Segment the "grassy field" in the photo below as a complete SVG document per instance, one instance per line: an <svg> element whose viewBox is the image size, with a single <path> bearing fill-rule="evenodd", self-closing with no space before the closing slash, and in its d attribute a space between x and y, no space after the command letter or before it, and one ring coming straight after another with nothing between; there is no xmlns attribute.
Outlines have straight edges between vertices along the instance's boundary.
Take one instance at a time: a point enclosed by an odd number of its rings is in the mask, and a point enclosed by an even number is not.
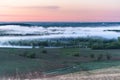
<svg viewBox="0 0 120 80"><path fill-rule="evenodd" d="M47 49L41 48L23 49L4 48L0 48L0 77L11 77L30 78L28 77L32 78L43 77L44 74L48 76L51 75L49 76L59 75L82 71L88 71L93 70L104 69L114 67L120 68L120 51L119 49L113 50L92 50L88 48L84 49L80 48L59 48L61 49L54 48L56 49L52 48ZM19 56L22 54L30 54L33 53L35 54L35 58L31 58L23 56ZM99 60L98 61L98 57L102 54L102 58ZM110 55L110 59L105 58L108 57L105 55Z"/></svg>

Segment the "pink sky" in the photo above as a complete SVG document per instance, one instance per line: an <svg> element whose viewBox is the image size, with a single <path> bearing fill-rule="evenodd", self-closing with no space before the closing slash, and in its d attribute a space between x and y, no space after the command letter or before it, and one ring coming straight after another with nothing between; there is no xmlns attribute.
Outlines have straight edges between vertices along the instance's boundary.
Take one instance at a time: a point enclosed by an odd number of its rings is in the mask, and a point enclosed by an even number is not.
<svg viewBox="0 0 120 80"><path fill-rule="evenodd" d="M0 21L71 21L84 22L103 21L120 21L120 0L0 0Z"/></svg>

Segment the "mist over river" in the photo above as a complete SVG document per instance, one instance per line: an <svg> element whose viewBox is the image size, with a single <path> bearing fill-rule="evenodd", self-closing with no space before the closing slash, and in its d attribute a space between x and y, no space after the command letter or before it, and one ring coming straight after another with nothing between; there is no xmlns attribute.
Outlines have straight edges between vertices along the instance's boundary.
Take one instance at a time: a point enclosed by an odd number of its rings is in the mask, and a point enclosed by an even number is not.
<svg viewBox="0 0 120 80"><path fill-rule="evenodd" d="M112 38L117 39L120 35L120 23L101 23L103 22L99 23L70 23L72 22L67 23L63 22L65 23L60 22L62 23L55 22L51 23L47 22L35 22L37 23L31 22L28 22L24 23L0 23L0 47L5 46L10 46L8 42L11 41L28 40L41 40L48 39L65 38L70 38L87 37L100 37L110 39L114 39Z"/></svg>

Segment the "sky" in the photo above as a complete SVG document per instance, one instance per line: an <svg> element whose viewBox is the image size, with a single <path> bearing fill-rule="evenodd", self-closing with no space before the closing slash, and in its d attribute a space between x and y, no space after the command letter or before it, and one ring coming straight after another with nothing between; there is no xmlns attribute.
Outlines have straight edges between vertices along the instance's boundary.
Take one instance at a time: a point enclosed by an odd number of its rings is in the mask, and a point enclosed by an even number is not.
<svg viewBox="0 0 120 80"><path fill-rule="evenodd" d="M55 22L53 21L60 22L95 22L119 22L120 20L120 0L0 0L0 21L6 22L19 21L46 21Z"/></svg>

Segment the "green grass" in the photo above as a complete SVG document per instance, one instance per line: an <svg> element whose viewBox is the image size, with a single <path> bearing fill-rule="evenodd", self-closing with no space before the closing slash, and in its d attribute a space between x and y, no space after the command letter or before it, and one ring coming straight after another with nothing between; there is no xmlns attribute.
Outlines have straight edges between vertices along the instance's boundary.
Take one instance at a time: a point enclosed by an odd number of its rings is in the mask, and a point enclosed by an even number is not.
<svg viewBox="0 0 120 80"><path fill-rule="evenodd" d="M0 76L2 76L6 75L11 76L16 74L16 71L21 74L23 74L31 72L45 72L47 73L51 72L55 72L59 74L60 73L66 73L78 71L85 70L92 70L96 69L107 68L111 67L120 66L120 61L117 61L120 60L120 49L116 50L96 50L75 48L71 48L53 49L45 49L41 48L35 49L20 49L4 48L0 48ZM103 54L104 57L106 54L110 54L112 57L112 59L111 60L107 60L97 61L95 60L90 58L90 54L94 54L95 55L95 59L99 54ZM36 58L33 58L33 59L21 56L18 55L25 53L34 53L36 54ZM47 52L48 53L43 53L43 50L46 50ZM78 54L81 56L72 56L76 54ZM117 56L117 60L116 59ZM74 67L76 68L73 68Z"/></svg>
<svg viewBox="0 0 120 80"><path fill-rule="evenodd" d="M104 55L109 54L113 56L120 56L120 49L114 49L116 50L113 49L109 50L111 49L101 50L91 50L90 48L84 49L86 48L64 48L66 49L61 49L61 51L62 55L67 56L72 56L77 53L78 54L80 54L82 56L89 56L91 54L100 55L98 54L103 54Z"/></svg>
<svg viewBox="0 0 120 80"><path fill-rule="evenodd" d="M77 72L82 71L88 71L100 69L114 68L119 68L120 70L120 61L103 61L99 62L90 62L84 63L80 63L76 65L74 65L70 67L63 68L49 71L46 73L51 74L64 74Z"/></svg>

